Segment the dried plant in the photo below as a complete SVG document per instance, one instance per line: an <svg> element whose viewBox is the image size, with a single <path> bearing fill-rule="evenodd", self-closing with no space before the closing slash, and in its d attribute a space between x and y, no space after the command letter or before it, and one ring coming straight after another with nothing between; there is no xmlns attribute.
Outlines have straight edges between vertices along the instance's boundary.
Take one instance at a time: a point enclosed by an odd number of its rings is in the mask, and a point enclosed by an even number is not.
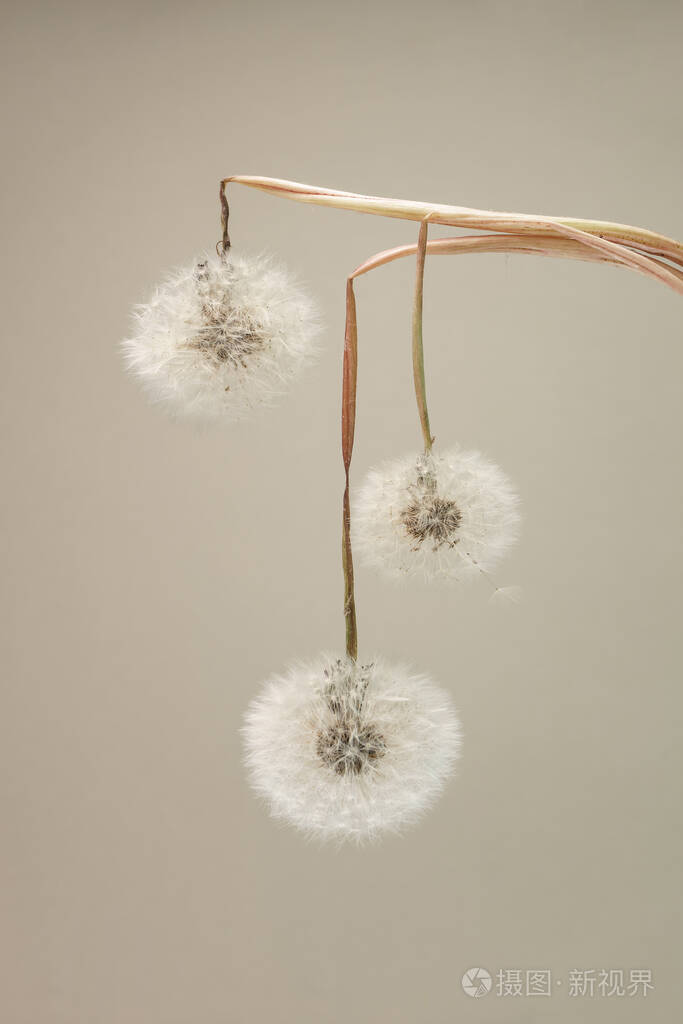
<svg viewBox="0 0 683 1024"><path fill-rule="evenodd" d="M269 400L309 357L318 322L311 301L283 270L264 260L232 255L228 230L227 184L241 184L292 200L420 223L417 242L383 251L360 264L347 278L342 383L341 447L345 478L342 502L342 556L346 649L343 657L321 656L269 681L247 711L244 733L249 779L277 816L319 838L362 841L411 824L438 795L458 756L461 729L450 698L426 678L376 659L359 662L352 544L350 474L355 432L358 359L358 328L354 284L358 278L398 259L415 256L416 268L411 327L412 368L424 451L391 462L370 474L355 497L354 537L364 561L394 575L456 580L491 569L516 538L519 521L518 498L503 471L476 452L434 449L427 400L422 322L425 263L428 255L515 253L606 263L639 271L683 295L683 244L654 232L611 222L499 212L354 194L271 178L235 175L220 182L222 236L217 257L205 257L171 276L136 314L136 332L124 345L127 361L155 397L190 415L234 418ZM489 233L428 240L429 224L449 225ZM516 600L519 588L496 588L495 596Z"/></svg>

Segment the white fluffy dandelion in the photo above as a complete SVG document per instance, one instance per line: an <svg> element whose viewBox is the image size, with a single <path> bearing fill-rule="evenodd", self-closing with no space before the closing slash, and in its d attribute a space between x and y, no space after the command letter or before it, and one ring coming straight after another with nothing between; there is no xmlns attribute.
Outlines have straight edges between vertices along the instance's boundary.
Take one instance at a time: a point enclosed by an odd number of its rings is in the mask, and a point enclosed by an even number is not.
<svg viewBox="0 0 683 1024"><path fill-rule="evenodd" d="M477 452L455 449L444 453L428 453L403 457L369 473L356 496L353 511L353 537L355 549L365 564L379 568L392 577L417 576L454 581L491 569L517 538L519 522L518 498L505 474Z"/></svg>
<svg viewBox="0 0 683 1024"><path fill-rule="evenodd" d="M429 680L378 660L362 666L349 659L323 655L310 664L300 666L270 680L245 715L246 761L252 786L268 801L272 814L321 839L371 840L384 831L396 831L413 822L435 800L452 770L459 751L460 725L449 696Z"/></svg>
<svg viewBox="0 0 683 1024"><path fill-rule="evenodd" d="M319 321L312 302L285 270L269 258L235 255L230 249L224 257L206 255L190 266L173 273L159 286L150 301L135 309L135 333L122 344L128 368L137 375L154 400L167 403L177 412L194 417L238 419L278 395L311 355Z"/></svg>

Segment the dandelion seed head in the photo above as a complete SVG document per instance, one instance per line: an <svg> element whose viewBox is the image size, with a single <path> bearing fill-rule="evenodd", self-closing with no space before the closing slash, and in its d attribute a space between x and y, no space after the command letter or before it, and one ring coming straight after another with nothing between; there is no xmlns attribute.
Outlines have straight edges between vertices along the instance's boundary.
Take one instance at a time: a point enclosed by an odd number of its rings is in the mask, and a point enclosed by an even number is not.
<svg viewBox="0 0 683 1024"><path fill-rule="evenodd" d="M361 561L394 578L420 576L427 580L436 579L456 581L491 570L517 538L520 518L518 498L505 474L477 452L454 449L443 453L430 452L395 460L369 473L355 496L352 520L353 543Z"/></svg>
<svg viewBox="0 0 683 1024"><path fill-rule="evenodd" d="M384 831L397 831L414 822L437 797L454 766L460 743L460 726L450 698L428 679L378 659L362 666L345 657L324 656L271 679L246 712L244 730L247 765L251 784L267 801L273 814L316 838L361 841L377 838Z"/></svg>
<svg viewBox="0 0 683 1024"><path fill-rule="evenodd" d="M191 417L240 419L257 407L271 402L314 354L314 342L320 327L313 303L288 272L268 257L236 255L231 250L224 256L206 255L188 267L172 273L147 302L135 309L135 331L122 345L127 366L138 378L154 400L165 404L178 413Z"/></svg>

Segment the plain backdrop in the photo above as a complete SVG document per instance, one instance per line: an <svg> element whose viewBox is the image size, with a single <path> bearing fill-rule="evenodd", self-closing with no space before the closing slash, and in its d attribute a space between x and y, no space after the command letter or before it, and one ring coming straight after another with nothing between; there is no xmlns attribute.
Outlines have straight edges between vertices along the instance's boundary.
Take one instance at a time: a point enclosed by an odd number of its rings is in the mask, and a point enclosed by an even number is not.
<svg viewBox="0 0 683 1024"><path fill-rule="evenodd" d="M196 428L152 407L123 368L118 344L130 327L129 311L170 267L188 262L219 239L218 179L236 173L271 175L354 191L499 209L618 220L682 237L681 4L670 2L408 2L168 3L7 3L0 70L4 100L2 218L3 649L1 775L2 873L0 1018L8 1024L372 1024L526 1021L671 1022L680 1003L681 709L681 298L652 280L615 268L519 256L433 259L426 268L425 343L432 423L439 444L461 443L484 451L512 476L524 501L524 536L496 580L524 587L520 606L492 607L485 580L457 588L393 585L357 569L360 652L410 662L454 693L466 742L458 775L419 827L366 849L316 847L270 819L245 783L239 730L243 710L264 679L292 661L343 645L339 540L342 479L338 425L345 275L371 253L416 238L415 225L290 203L237 187L230 192L234 246L279 254L317 296L326 322L319 361L276 408L243 424ZM359 281L360 374L355 483L372 464L419 448L420 433L411 390L409 326L413 265L404 260ZM459 980L474 965L490 970L552 969L553 997L465 996ZM654 989L648 997L569 997L570 970L652 969Z"/></svg>

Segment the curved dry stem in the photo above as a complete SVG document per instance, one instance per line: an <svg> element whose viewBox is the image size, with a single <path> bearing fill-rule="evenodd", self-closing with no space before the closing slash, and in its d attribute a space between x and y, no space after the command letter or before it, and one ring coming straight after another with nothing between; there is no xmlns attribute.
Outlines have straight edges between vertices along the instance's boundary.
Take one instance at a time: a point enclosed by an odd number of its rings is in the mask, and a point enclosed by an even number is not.
<svg viewBox="0 0 683 1024"><path fill-rule="evenodd" d="M625 260L614 253L600 252L575 239L545 236L488 234L490 235L466 235L432 240L427 243L427 255L445 255L475 253L483 253L535 255L556 258L566 258L589 262L607 263L617 266L628 266ZM418 245L410 243L405 245L381 251L359 265L349 276L354 279L396 260L416 255ZM683 271L668 266L650 257L650 261L671 274L683 284Z"/></svg>
<svg viewBox="0 0 683 1024"><path fill-rule="evenodd" d="M244 175L235 175L223 179L223 184L233 183L240 184L296 201L327 206L380 216L417 221L429 218L430 223L516 234L553 235L552 226L560 224L634 249L670 260L683 267L683 243L655 232L630 225L606 221L510 213L455 206L370 196L313 186L281 179Z"/></svg>
<svg viewBox="0 0 683 1024"><path fill-rule="evenodd" d="M673 268L667 266L650 256L634 250L626 245L614 242L602 237L560 222L547 222L545 226L555 234L575 240L599 252L614 256L621 262L635 270L638 270L666 284L679 294L683 294L683 280L672 272Z"/></svg>

